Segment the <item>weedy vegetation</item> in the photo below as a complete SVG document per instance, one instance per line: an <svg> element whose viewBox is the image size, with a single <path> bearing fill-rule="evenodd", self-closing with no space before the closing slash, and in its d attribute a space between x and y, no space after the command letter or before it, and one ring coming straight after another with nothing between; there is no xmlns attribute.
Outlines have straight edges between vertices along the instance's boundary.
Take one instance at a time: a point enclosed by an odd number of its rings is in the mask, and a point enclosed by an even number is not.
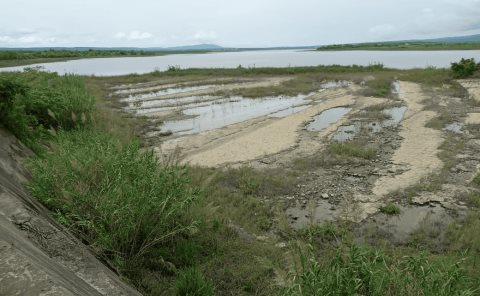
<svg viewBox="0 0 480 296"><path fill-rule="evenodd" d="M137 120L112 111L106 101L106 83L133 83L162 79L182 81L208 77L252 78L273 75L293 76L292 80L280 87L279 94L314 90L325 79L350 79L360 83L366 75L375 74L375 82L366 82L371 95L386 97L391 96L391 82L395 78L420 82L430 86L455 85L452 71L435 69L397 71L377 66L367 67L330 67L207 69L176 70L115 78L111 77L98 78L46 73L30 70L23 73L0 73L0 122L37 153L28 163L32 178L28 187L36 198L51 210L53 217L66 226L125 279L145 295L478 295L480 283L480 244L477 233L480 228L478 213L472 212L462 221L449 226L442 249L433 248L422 240L401 246L383 241L373 245L355 241L355 228L346 222L312 225L297 232L284 221L285 197L293 194L303 177L316 167L372 160L378 155L376 150L358 141L330 144L322 154L297 160L291 169L259 169L248 167L218 169L184 166L173 160L158 159L136 136ZM448 146L451 154L441 156L449 170L457 148ZM392 203L381 209L385 214L399 214L400 208ZM366 111L377 117L386 106L375 106ZM480 207L478 195L472 194L468 205ZM255 89L252 95L268 93L268 89ZM472 183L480 187L478 176Z"/></svg>

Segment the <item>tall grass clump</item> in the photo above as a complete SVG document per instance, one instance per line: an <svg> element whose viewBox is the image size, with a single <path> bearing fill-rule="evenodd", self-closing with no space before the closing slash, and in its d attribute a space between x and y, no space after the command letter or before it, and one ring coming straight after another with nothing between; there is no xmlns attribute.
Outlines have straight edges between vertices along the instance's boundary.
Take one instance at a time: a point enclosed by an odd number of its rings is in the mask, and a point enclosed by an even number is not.
<svg viewBox="0 0 480 296"><path fill-rule="evenodd" d="M96 249L97 253L121 267L130 262L137 262L159 246L179 235L193 230L195 226L193 222L184 222L182 215L197 197L198 192L188 186L185 168L172 164L160 163L152 151L142 152L137 142L122 146L109 135L90 130L77 130L68 132L59 132L55 140L51 142L52 149L40 157L32 160L30 165L33 178L29 186L32 193L54 213L58 221L72 229L85 241Z"/></svg>
<svg viewBox="0 0 480 296"><path fill-rule="evenodd" d="M176 295L181 296L213 296L214 294L213 284L208 280L206 280L200 272L195 268L189 268L189 269L182 271L177 275L176 284Z"/></svg>
<svg viewBox="0 0 480 296"><path fill-rule="evenodd" d="M94 105L94 98L87 90L81 77L73 75L60 76L55 73L46 73L32 69L22 73L0 73L0 122L16 136L32 148L41 139L53 133L58 129L69 130L85 126L91 122Z"/></svg>
<svg viewBox="0 0 480 296"><path fill-rule="evenodd" d="M284 296L329 295L429 295L433 296L468 295L475 295L475 291L470 280L465 274L460 262L434 262L430 260L423 254L398 258L355 245L347 250L338 251L336 255L324 262L319 261L313 256L302 256L301 269L295 277L294 285L285 292Z"/></svg>

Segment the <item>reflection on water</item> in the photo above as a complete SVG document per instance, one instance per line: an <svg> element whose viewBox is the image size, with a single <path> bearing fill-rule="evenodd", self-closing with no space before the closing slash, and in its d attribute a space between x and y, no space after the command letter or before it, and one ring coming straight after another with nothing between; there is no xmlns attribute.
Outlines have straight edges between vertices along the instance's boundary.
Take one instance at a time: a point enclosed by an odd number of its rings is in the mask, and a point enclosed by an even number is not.
<svg viewBox="0 0 480 296"><path fill-rule="evenodd" d="M368 127L371 132L376 133L380 132L383 128L392 127L398 126L399 124L402 120L407 109L407 107L403 106L399 107L396 107L384 110L383 112L391 117L390 119L385 120L381 122L372 122L368 124Z"/></svg>
<svg viewBox="0 0 480 296"><path fill-rule="evenodd" d="M255 99L240 97L233 97L226 99L218 100L202 106L198 106L191 108L187 108L182 112L186 115L195 116L186 120L166 121L162 127L162 131L170 131L180 134L189 134L201 132L223 127L232 124L237 123L258 117L275 113L281 110L285 110L295 106L303 104L305 99L308 95L299 95L295 97L286 97L282 96L276 97L271 97L260 99Z"/></svg>
<svg viewBox="0 0 480 296"><path fill-rule="evenodd" d="M369 122L357 121L349 125L341 126L339 127L332 137L332 140L338 142L344 142L348 141L353 140L356 135L363 129L365 129L369 132L376 133L380 132L383 128L390 127L394 127L400 124L407 109L408 108L403 106L383 110L384 113L389 115L390 119L385 120L381 122Z"/></svg>
<svg viewBox="0 0 480 296"><path fill-rule="evenodd" d="M308 131L320 131L328 127L332 124L336 122L349 112L351 111L351 108L340 107L329 109L325 111L314 117L314 120L310 123L306 127Z"/></svg>
<svg viewBox="0 0 480 296"><path fill-rule="evenodd" d="M377 63L382 63L385 67L402 69L423 68L431 66L442 68L450 67L450 62L455 62L463 58L473 58L480 60L480 50L458 51L328 51L270 50L264 51L222 52L206 54L186 54L149 57L100 58L90 59L83 59L61 62L39 64L27 66L42 66L46 70L56 72L60 74L71 73L83 75L95 75L99 76L120 75L135 73L141 74L156 71L166 71L170 65L178 65L181 69L194 68L235 68L239 65L246 67L280 67L303 66L334 65L333 64L348 66L353 65L366 66ZM22 71L26 66L1 68L0 71Z"/></svg>

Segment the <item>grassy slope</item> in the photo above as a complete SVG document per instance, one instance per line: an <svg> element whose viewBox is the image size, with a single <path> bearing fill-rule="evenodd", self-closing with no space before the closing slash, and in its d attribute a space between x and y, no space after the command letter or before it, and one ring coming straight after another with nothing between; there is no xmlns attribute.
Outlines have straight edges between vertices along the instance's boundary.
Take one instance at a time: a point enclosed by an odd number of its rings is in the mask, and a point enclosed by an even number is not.
<svg viewBox="0 0 480 296"><path fill-rule="evenodd" d="M416 42L394 43L386 42L384 43L371 43L349 44L330 45L326 46L320 47L316 50L323 51L330 51L353 50L389 50L393 51L397 50L404 51L412 51L416 50L420 51L437 50L480 50L480 42L462 43L440 43L420 42Z"/></svg>
<svg viewBox="0 0 480 296"><path fill-rule="evenodd" d="M201 189L201 198L179 216L177 221L187 224L196 221L196 229L172 237L151 249L146 258L138 258L129 264L117 259L112 262L125 278L147 295L211 295L213 286L217 295L317 295L323 291L345 295L444 295L478 286L479 270L475 262L480 250L477 236L468 235L479 231L478 219L473 216L462 226L453 228L448 237L453 242L441 252L430 252L428 244L411 244L404 248L382 243L356 248L353 239L351 225L346 224L313 226L300 232L294 231L285 224L281 203L268 201L280 195L290 195L306 168L286 172L273 170L261 171L245 167L223 171L214 169L188 168L187 174L191 187ZM107 260L112 260L127 244L111 253L107 250L119 229L125 232L136 223L134 213L144 214L141 207L144 203L126 203L121 217L130 217L127 227L107 228L110 223L120 221L108 216L117 212L107 202L120 195L122 202L128 202L129 197L150 188L141 175L153 170L142 170L134 158L123 157L138 153L125 150L136 137L137 119L127 119L109 109L106 97L105 83L134 82L156 79L185 79L218 76L295 75L294 82L282 91L299 91L316 79L333 77L344 79L373 75L382 81L390 81L395 77L436 85L452 80L449 71L432 69L405 71L340 67L315 67L311 68L281 69L190 70L112 78L86 78L86 84L97 99L88 131L64 130L52 138L45 139L53 151L35 161L39 167L33 177L37 188L36 195L54 210L71 209L72 194L81 193L80 200L94 197L97 208L94 212L79 207L56 216L60 221L69 225L88 241L100 240L93 244L94 249ZM383 94L384 83L371 84L371 94ZM280 238L265 241L260 238L273 229ZM287 243L284 249L274 245L279 241ZM124 173L131 177L129 182L123 183ZM59 178L61 182L50 183L52 176ZM104 149L103 142L112 149ZM421 248L425 252L421 255L417 254ZM68 111L64 117L70 121ZM79 176L95 176L88 179ZM156 196L145 194L144 198ZM470 259L461 262L465 256Z"/></svg>

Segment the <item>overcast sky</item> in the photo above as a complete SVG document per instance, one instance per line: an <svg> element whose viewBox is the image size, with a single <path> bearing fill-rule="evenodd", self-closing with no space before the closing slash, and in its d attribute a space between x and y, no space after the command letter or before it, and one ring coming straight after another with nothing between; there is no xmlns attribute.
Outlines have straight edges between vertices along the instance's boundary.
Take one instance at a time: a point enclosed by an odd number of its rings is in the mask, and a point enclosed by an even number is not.
<svg viewBox="0 0 480 296"><path fill-rule="evenodd" d="M371 41L437 37L480 33L480 0L253 0L68 0L2 0L0 11L0 47L63 46L152 46L157 47L205 43L213 43L225 46L240 47L255 47L309 45Z"/></svg>

